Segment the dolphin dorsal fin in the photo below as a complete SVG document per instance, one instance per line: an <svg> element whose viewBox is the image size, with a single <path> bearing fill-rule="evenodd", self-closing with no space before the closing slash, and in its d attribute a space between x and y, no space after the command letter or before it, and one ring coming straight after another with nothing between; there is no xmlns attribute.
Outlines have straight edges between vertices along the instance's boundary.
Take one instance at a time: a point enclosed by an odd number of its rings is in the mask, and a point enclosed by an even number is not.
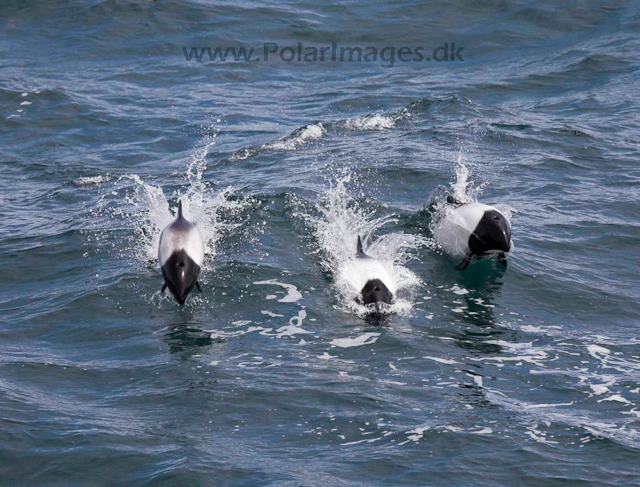
<svg viewBox="0 0 640 487"><path fill-rule="evenodd" d="M183 201L179 200L178 207L177 215L177 219L181 219L183 218L182 207L182 202Z"/></svg>
<svg viewBox="0 0 640 487"><path fill-rule="evenodd" d="M364 254L361 238L360 235L358 235L357 244L357 256L365 255Z"/></svg>

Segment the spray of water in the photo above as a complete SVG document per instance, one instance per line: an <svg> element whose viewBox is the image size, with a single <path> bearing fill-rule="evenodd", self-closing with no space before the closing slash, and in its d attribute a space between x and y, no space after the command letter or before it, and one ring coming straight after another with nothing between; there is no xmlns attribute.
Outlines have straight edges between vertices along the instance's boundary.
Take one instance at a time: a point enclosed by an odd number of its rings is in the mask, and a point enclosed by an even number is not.
<svg viewBox="0 0 640 487"><path fill-rule="evenodd" d="M196 225L203 237L205 253L204 271L211 270L217 251L217 245L220 239L241 225L241 213L251 201L235 197L233 186L217 191L203 177L206 170L206 158L211 148L215 143L217 132L205 138L204 143L194 151L190 159L186 175L186 185L175 190L167 198L162 187L145 181L136 174L122 176L117 179L107 193L100 197L97 213L125 223L131 227L130 237L125 237L125 245L118 250L124 256L133 256L136 261L148 265L156 266L160 233L175 217L178 201L182 201L184 216Z"/></svg>
<svg viewBox="0 0 640 487"><path fill-rule="evenodd" d="M352 174L346 173L332 183L317 207L317 215L302 215L311 226L322 251L321 261L324 269L333 275L335 285L341 308L362 316L368 314L371 310L354 299L360 294L363 284L353 272L358 235L362 236L365 252L379 261L380 271L385 276L385 283L394 294L394 302L390 307L385 307L384 312L408 314L412 307L413 292L421 282L417 276L403 265L412 257L409 251L425 244L425 239L419 236L396 233L388 233L376 239L372 238L382 227L395 221L393 215L376 217L375 210L367 209L354 198L347 188L354 178Z"/></svg>

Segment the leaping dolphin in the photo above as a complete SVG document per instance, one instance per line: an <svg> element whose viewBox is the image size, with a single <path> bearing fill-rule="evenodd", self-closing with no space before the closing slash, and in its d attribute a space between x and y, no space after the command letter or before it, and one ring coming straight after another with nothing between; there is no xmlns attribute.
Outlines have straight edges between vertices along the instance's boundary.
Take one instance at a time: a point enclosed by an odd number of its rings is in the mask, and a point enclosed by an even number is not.
<svg viewBox="0 0 640 487"><path fill-rule="evenodd" d="M507 266L507 257L513 246L511 238L511 228L509 222L501 212L494 207L477 202L463 204L450 195L446 202L450 205L445 216L434 227L434 238L444 251L455 257L461 257L461 261L454 269L459 270L465 270L469 264L480 258L496 256L499 263Z"/></svg>
<svg viewBox="0 0 640 487"><path fill-rule="evenodd" d="M167 287L182 306L194 286L202 292L198 279L204 258L204 248L202 236L197 227L183 216L181 200L178 205L178 210L176 219L165 227L161 234L159 244L158 257L164 281L161 291L162 293Z"/></svg>

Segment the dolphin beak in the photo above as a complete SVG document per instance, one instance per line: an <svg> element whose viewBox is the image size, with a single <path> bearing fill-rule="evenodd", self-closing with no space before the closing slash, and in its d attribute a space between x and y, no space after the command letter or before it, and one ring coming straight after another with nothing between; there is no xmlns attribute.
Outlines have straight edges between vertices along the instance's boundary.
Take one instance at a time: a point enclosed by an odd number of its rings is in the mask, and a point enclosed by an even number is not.
<svg viewBox="0 0 640 487"><path fill-rule="evenodd" d="M185 302L187 298L190 293L191 289L186 287L182 281L178 283L177 284L176 289L176 293L175 295L176 299L180 305L184 305Z"/></svg>
<svg viewBox="0 0 640 487"><path fill-rule="evenodd" d="M511 239L510 232L504 231L503 229L502 236L503 238L499 241L500 246L498 250L500 250L504 252L509 252L511 248Z"/></svg>

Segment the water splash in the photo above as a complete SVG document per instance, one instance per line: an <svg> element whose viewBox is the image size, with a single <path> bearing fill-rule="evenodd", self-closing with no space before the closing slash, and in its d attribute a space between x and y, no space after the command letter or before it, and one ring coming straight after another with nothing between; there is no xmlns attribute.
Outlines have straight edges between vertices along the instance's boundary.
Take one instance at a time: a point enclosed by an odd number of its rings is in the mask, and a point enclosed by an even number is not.
<svg viewBox="0 0 640 487"><path fill-rule="evenodd" d="M425 244L426 240L419 236L397 233L385 234L374 240L373 235L386 225L396 221L393 215L377 216L375 210L366 208L356 200L346 186L355 179L348 171L331 184L321 201L317 206L318 216L303 215L306 221L310 223L321 250L321 263L324 269L333 275L341 307L346 310L364 316L372 310L354 300L361 293L362 285L350 270L356 258L357 237L362 235L365 252L378 260L388 280L387 285L394 293L394 304L384 308L383 312L408 313L412 307L412 292L421 282L417 276L403 265L411 258L409 251Z"/></svg>
<svg viewBox="0 0 640 487"><path fill-rule="evenodd" d="M455 170L455 177L451 184L452 194L456 199L463 203L477 202L480 195L489 184L488 180L480 181L475 181L471 179L472 171L471 164L464 161L464 151L460 150Z"/></svg>
<svg viewBox="0 0 640 487"><path fill-rule="evenodd" d="M474 168L473 164L465 160L465 152L462 148L458 154L454 176L449 189L440 187L433 193L427 205L432 216L431 225L431 231L435 224L447 215L450 206L446 204L446 200L447 196L451 195L458 201L462 203L467 203L478 202L480 196L489 184L489 180L485 179L481 180L474 177ZM509 222L514 209L511 206L503 204L495 204L494 207L504 214Z"/></svg>
<svg viewBox="0 0 640 487"><path fill-rule="evenodd" d="M204 143L193 152L185 175L186 187L176 189L167 196L162 187L145 181L137 174L124 175L118 178L108 192L102 195L99 199L97 214L125 222L132 227L132 232L124 238L126 245L117 251L124 257L133 256L136 261L148 265L156 265L160 233L175 217L178 201L182 201L184 215L198 227L203 238L205 254L204 271L211 270L212 264L217 252L217 245L220 239L242 224L240 216L251 200L237 198L233 186L216 191L211 183L204 181L204 174L207 167L206 158L211 148L215 145L217 131L205 138Z"/></svg>

